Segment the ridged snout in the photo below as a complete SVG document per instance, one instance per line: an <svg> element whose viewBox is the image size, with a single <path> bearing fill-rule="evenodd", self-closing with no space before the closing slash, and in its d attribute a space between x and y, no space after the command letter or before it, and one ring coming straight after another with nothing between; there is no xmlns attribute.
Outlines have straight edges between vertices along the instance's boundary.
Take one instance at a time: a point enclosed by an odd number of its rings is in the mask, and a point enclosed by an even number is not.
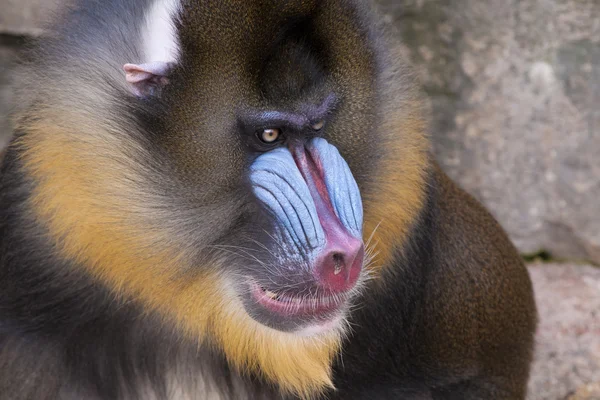
<svg viewBox="0 0 600 400"><path fill-rule="evenodd" d="M317 138L306 144L297 144L290 148L279 148L260 156L251 167L251 181L255 195L273 215L277 224L275 237L286 250L279 261L284 264L300 259L307 260L315 284L331 293L346 292L355 285L360 275L364 259L364 247L362 239L363 209L359 190L349 167L336 148L323 139Z"/></svg>

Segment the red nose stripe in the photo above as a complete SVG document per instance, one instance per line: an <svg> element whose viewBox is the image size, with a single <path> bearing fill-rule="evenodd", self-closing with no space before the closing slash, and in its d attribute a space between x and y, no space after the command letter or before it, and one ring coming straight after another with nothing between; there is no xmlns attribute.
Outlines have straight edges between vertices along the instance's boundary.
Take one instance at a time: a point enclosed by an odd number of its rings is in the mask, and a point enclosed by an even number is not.
<svg viewBox="0 0 600 400"><path fill-rule="evenodd" d="M311 154L302 146L298 146L291 149L297 166L306 182L317 210L318 217L326 236L326 244L313 261L313 272L319 283L325 288L334 292L342 292L351 289L355 284L360 274L364 256L364 248L361 240L351 235L342 224L335 214L326 186L324 176L327 172L320 169L319 154Z"/></svg>

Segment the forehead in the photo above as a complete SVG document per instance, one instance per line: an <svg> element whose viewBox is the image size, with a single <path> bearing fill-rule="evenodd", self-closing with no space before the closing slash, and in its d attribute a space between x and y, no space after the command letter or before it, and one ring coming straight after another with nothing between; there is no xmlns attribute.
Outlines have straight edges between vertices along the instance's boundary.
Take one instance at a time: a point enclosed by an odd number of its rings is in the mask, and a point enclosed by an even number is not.
<svg viewBox="0 0 600 400"><path fill-rule="evenodd" d="M360 1L338 0L330 0L325 2L306 0L274 0L252 1L226 0L155 0L147 10L145 32L142 36L147 58L156 61L176 57L182 50L192 52L198 56L218 55L225 60L241 56L245 59L264 58L271 48L287 36L295 35L309 40L313 46L318 41L323 49L334 53L340 45L346 54L352 54L357 65L363 60L369 60L369 19Z"/></svg>
<svg viewBox="0 0 600 400"><path fill-rule="evenodd" d="M223 95L232 92L248 94L253 91L264 97L276 99L281 102L300 93L306 96L314 95L313 102L321 100L328 90L319 90L327 81L349 94L362 80L361 91L373 81L376 67L368 20L358 2L343 0L330 0L326 2L299 0L240 1L226 0L215 1L159 0L150 8L144 47L149 54L146 60L155 61L161 57L180 61L195 79L202 76L221 80Z"/></svg>

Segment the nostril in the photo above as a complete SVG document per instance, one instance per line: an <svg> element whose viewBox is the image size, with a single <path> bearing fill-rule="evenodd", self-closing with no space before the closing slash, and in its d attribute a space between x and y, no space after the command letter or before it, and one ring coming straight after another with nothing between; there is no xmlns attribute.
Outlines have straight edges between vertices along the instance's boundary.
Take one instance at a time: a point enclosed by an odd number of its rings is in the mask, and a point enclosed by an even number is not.
<svg viewBox="0 0 600 400"><path fill-rule="evenodd" d="M351 289L356 283L360 274L364 257L364 248L361 241L354 241L340 243L325 250L321 254L315 261L315 272L319 282L323 287L336 292L341 292Z"/></svg>
<svg viewBox="0 0 600 400"><path fill-rule="evenodd" d="M339 275L339 273L343 271L344 265L344 256L340 253L334 253L332 257L333 261L334 271L334 275Z"/></svg>

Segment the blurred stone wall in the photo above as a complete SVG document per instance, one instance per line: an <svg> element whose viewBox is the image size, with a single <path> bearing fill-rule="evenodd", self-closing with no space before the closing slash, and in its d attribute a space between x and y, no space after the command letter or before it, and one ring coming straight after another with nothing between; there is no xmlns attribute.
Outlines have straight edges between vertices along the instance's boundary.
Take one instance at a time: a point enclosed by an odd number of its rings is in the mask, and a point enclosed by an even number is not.
<svg viewBox="0 0 600 400"><path fill-rule="evenodd" d="M423 86L431 101L432 119L432 135L437 156L445 170L466 189L488 206L524 254L545 250L560 258L591 260L600 263L600 0L375 0L382 6L387 22L396 26L405 37L407 54L418 68ZM40 34L40 22L59 0L0 0L0 134L6 138L8 126L4 117L10 95L6 87L7 66L15 56L24 36Z"/></svg>
<svg viewBox="0 0 600 400"><path fill-rule="evenodd" d="M382 6L388 22L397 26L404 35L408 53L420 72L422 83L431 100L433 123L431 130L437 155L445 170L466 189L488 206L524 254L545 250L559 258L586 259L600 263L600 0L377 0Z"/></svg>

